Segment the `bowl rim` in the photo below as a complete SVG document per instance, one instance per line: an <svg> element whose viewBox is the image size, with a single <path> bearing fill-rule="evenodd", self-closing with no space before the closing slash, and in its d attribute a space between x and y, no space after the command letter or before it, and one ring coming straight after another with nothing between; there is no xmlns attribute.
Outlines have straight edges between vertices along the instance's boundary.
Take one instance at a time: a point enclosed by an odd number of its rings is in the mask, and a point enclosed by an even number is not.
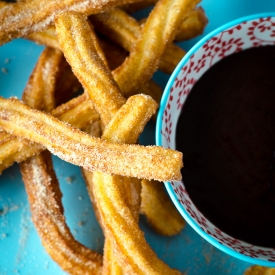
<svg viewBox="0 0 275 275"><path fill-rule="evenodd" d="M231 21L220 26L212 31L206 35L195 44L185 55L174 70L167 83L162 96L156 122L155 140L157 146L162 146L161 136L162 116L164 112L169 95L170 90L176 78L186 63L193 54L210 39L221 32L245 21L249 21L257 19L271 17L275 17L275 12L269 12L265 13L260 13L242 17ZM275 262L271 262L267 260L254 258L248 256L236 251L231 248L224 245L220 243L215 239L200 228L195 222L190 215L184 208L178 200L176 195L172 187L171 182L164 182L167 191L169 195L177 209L184 218L189 225L201 236L211 244L222 251L234 257L239 259L253 264L271 267L275 267Z"/></svg>

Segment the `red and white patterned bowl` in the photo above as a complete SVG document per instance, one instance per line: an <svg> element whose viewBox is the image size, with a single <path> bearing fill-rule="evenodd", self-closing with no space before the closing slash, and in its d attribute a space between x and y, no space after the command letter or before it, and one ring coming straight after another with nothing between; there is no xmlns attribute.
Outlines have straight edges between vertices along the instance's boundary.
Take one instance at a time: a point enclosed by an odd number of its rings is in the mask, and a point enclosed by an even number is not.
<svg viewBox="0 0 275 275"><path fill-rule="evenodd" d="M163 147L175 149L176 125L184 103L193 86L203 73L218 61L230 54L249 48L275 44L275 14L260 14L239 19L229 23L217 29L205 37L194 46L185 56L179 64L172 75L166 87L161 103L157 120L156 135L156 144ZM204 217L204 216L196 207L189 196L182 181L165 183L167 190L177 208L185 219L199 234L216 247L229 254L240 259L254 264L275 267L275 248L268 248L252 245L230 236L223 232Z"/></svg>

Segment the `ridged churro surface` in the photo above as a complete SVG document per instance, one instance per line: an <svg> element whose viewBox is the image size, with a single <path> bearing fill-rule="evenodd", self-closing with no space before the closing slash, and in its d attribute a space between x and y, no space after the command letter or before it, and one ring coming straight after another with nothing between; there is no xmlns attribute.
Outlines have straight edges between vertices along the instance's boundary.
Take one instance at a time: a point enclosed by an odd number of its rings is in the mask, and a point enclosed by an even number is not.
<svg viewBox="0 0 275 275"><path fill-rule="evenodd" d="M123 145L113 144L94 138L46 114L30 108L19 101L15 99L8 99L0 98L0 127L11 134L13 134L43 145L54 154L66 161L80 166L92 171L96 170L112 174L118 174L135 177L160 180L160 181L173 180L178 180L181 176L180 170L182 166L182 154L179 152L155 146Z"/></svg>

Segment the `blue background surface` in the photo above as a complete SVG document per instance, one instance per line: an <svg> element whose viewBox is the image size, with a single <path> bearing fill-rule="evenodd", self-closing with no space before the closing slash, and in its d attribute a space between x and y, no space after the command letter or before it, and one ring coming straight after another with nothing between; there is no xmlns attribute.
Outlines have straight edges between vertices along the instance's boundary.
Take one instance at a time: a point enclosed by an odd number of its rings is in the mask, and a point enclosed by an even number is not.
<svg viewBox="0 0 275 275"><path fill-rule="evenodd" d="M66 274L52 261L43 248L31 221L28 202L17 164L4 171L0 178L0 275L13 274L22 274L26 275L37 274ZM144 230L146 238L159 257L172 267L177 268L188 275L215 274L242 274L250 264L231 257L220 251L203 240L188 224L178 236L172 237L165 237L157 235L147 224L143 217L141 217L140 226ZM54 156L54 164L63 194L63 200L67 222L76 239L93 249L102 252L104 238L101 230L94 216L84 183L79 168L64 162ZM19 39L0 47L0 69L5 68L7 73L0 71L0 95L5 97L16 96L20 98L29 76L43 48L23 39ZM275 1L267 0L258 1L244 0L227 0L221 1L203 0L201 4L205 10L210 22L204 32L205 35L217 27L239 17L264 12L275 12ZM149 123L139 141L143 144L154 144L154 123ZM167 75L159 73L154 76L157 82L164 87L168 79ZM186 50L190 49L201 37L180 44Z"/></svg>

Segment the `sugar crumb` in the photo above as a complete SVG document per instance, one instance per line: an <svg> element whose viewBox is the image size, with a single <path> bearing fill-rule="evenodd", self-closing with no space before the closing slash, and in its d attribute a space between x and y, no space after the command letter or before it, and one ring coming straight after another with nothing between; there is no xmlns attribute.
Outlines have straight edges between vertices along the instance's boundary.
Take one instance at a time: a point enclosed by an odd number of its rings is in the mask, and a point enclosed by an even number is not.
<svg viewBox="0 0 275 275"><path fill-rule="evenodd" d="M8 74L8 70L6 68L2 67L1 69L2 73L7 74Z"/></svg>
<svg viewBox="0 0 275 275"><path fill-rule="evenodd" d="M69 185L70 184L72 183L74 179L73 176L69 176L71 177L66 177L66 181Z"/></svg>

